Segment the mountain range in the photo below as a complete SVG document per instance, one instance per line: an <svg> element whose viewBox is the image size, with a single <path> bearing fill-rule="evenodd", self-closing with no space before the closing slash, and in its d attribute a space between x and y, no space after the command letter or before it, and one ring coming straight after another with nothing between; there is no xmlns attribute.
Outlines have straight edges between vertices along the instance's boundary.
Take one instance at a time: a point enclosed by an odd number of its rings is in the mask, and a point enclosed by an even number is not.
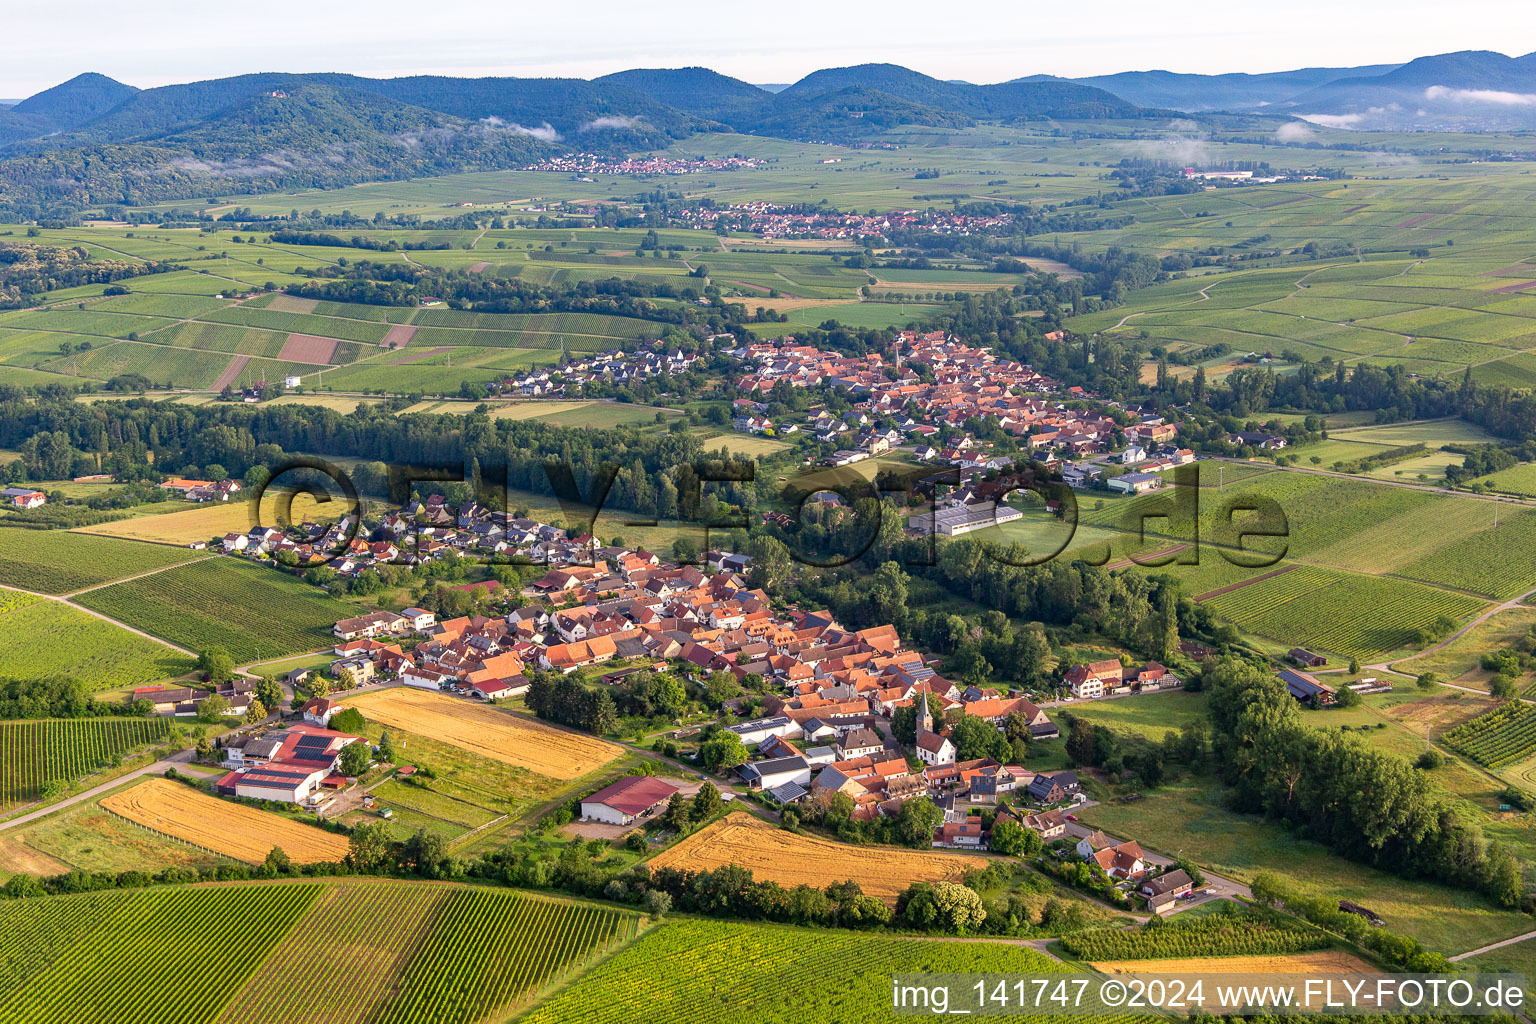
<svg viewBox="0 0 1536 1024"><path fill-rule="evenodd" d="M1193 75L1147 70L1072 80L1033 75L990 86L941 80L889 63L822 69L784 87L763 88L701 67L629 70L593 79L458 78L428 75L378 80L349 74L251 74L141 90L99 74L86 73L9 106L0 106L0 203L20 208L193 198L225 192L336 186L364 180L520 166L563 151L618 153L658 148L700 132L739 132L811 141L856 142L902 124L951 128L1046 119L1157 119L1222 111L1294 117L1337 128L1497 130L1536 128L1536 54L1513 58L1484 50L1423 57L1398 65L1303 69L1265 74Z"/></svg>

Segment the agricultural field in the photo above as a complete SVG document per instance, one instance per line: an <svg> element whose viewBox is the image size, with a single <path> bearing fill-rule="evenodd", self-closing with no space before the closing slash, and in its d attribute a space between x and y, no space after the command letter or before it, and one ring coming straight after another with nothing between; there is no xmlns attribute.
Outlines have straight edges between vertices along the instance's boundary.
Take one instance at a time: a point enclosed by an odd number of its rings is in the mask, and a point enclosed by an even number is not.
<svg viewBox="0 0 1536 1024"><path fill-rule="evenodd" d="M111 765L114 761L142 747L164 742L169 736L169 721L164 718L99 718L0 722L0 813L40 797L51 783L66 784Z"/></svg>
<svg viewBox="0 0 1536 1024"><path fill-rule="evenodd" d="M1536 753L1536 705L1512 701L1442 734L1442 742L1490 769L1498 769L1527 759Z"/></svg>
<svg viewBox="0 0 1536 1024"><path fill-rule="evenodd" d="M80 598L81 604L185 648L198 652L210 646L223 646L240 664L330 646L333 623L356 613L356 608L278 571L231 558L212 558L89 592ZM136 545L163 552L175 549Z"/></svg>
<svg viewBox="0 0 1536 1024"><path fill-rule="evenodd" d="M102 537L86 536L70 532L11 528L0 530L0 584L48 594L68 594L143 573L156 571L205 556L190 552Z"/></svg>
<svg viewBox="0 0 1536 1024"><path fill-rule="evenodd" d="M1536 626L1536 609L1517 607L1500 612L1439 649L1400 664L1400 669L1413 673L1434 672L1440 679L1484 689L1492 673L1481 668L1480 658L1483 653L1507 647L1530 634L1531 629Z"/></svg>
<svg viewBox="0 0 1536 1024"><path fill-rule="evenodd" d="M857 879L866 894L893 904L898 894L916 881L959 881L966 873L986 866L986 858L960 854L852 846L788 832L748 813L732 813L672 846L650 861L653 870L664 866L700 872L733 863L751 871L755 879L791 886L803 883L819 889L850 878Z"/></svg>
<svg viewBox="0 0 1536 1024"><path fill-rule="evenodd" d="M772 925L680 919L664 923L594 967L520 1019L521 1024L629 1024L640 1005L651 1020L720 1024L749 1020L759 1024L879 1024L904 1020L890 1011L890 975L897 973L951 973L1006 972L1041 975L1066 972L1066 966L1030 948L1002 943L946 941ZM1125 1024L1133 1018L1105 1016L1104 1024ZM857 970L839 971L837 964L857 964ZM1035 1020L1015 1015L1011 1020Z"/></svg>
<svg viewBox="0 0 1536 1024"><path fill-rule="evenodd" d="M15 591L0 591L0 630L6 631L7 641L0 649L0 676L28 677L42 674L72 676L88 683L96 690L106 690L178 676L192 669L192 659L168 646L66 604Z"/></svg>
<svg viewBox="0 0 1536 1024"><path fill-rule="evenodd" d="M16 901L0 906L0 938L8 952L21 946L21 960L0 971L0 1022L7 1024L188 1024L212 1020L321 892L321 885L311 883L149 889ZM234 921L241 921L240 957L209 957L206 946L208 937Z"/></svg>
<svg viewBox="0 0 1536 1024"><path fill-rule="evenodd" d="M1339 950L1320 952L1271 955L1241 955L1226 957L1192 957L1150 960L1093 961L1090 966L1105 974L1239 974L1263 976L1280 975L1345 974L1376 974L1379 970L1359 957Z"/></svg>
<svg viewBox="0 0 1536 1024"><path fill-rule="evenodd" d="M410 686L368 693L349 699L349 704L372 721L452 745L490 759L524 768L537 774L568 781L582 777L621 756L624 749L590 735L558 729L536 721Z"/></svg>
<svg viewBox="0 0 1536 1024"><path fill-rule="evenodd" d="M145 515L78 528L72 532L182 547L196 541L211 542L230 532L247 532L259 525L272 525L278 523L280 502L287 494L281 486L275 484L263 493L260 510L253 509L251 500L237 498L231 501L197 504L175 501L155 506ZM342 508L338 501L320 503L308 492L293 494L287 513L291 522L327 522L341 518Z"/></svg>
<svg viewBox="0 0 1536 1024"><path fill-rule="evenodd" d="M1167 960L1190 956L1213 957L1234 956L1281 955L1320 949L1330 945L1331 939L1321 930L1299 923L1282 923L1239 912L1208 914L1196 917L1182 915L1164 923L1130 929L1100 929L1076 933L1061 939L1063 947L1077 959L1086 961Z"/></svg>
<svg viewBox="0 0 1536 1024"><path fill-rule="evenodd" d="M150 778L126 790L104 797L99 803L106 810L139 825L209 851L249 863L261 863L274 847L280 846L295 863L338 861L349 851L346 837L237 803L210 796L183 783L168 779Z"/></svg>
<svg viewBox="0 0 1536 1024"><path fill-rule="evenodd" d="M1261 871L1275 874L1297 892L1355 901L1379 913L1393 932L1413 936L1429 948L1450 954L1473 949L1530 930L1528 916L1496 908L1481 895L1380 871L1338 857L1319 844L1300 838L1282 826L1226 809L1222 785L1214 779L1196 778L1175 782L1130 803L1107 802L1078 812L1083 821L1112 835L1132 835L1145 847L1169 856L1185 856L1204 867L1246 883Z"/></svg>

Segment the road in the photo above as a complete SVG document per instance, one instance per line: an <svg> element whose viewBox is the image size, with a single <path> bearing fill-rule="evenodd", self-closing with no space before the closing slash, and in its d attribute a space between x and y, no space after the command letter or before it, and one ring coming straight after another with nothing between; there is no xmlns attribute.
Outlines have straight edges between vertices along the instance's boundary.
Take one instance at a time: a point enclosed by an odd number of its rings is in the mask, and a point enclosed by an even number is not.
<svg viewBox="0 0 1536 1024"><path fill-rule="evenodd" d="M1447 959L1453 962L1464 960L1487 952L1519 943L1529 939L1536 938L1536 931L1531 931L1483 947L1447 957Z"/></svg>
<svg viewBox="0 0 1536 1024"><path fill-rule="evenodd" d="M189 748L127 773L83 792L31 812L0 822L0 831L18 827L79 803L91 800L130 781L150 774L161 775L168 769L191 763L195 752Z"/></svg>
<svg viewBox="0 0 1536 1024"><path fill-rule="evenodd" d="M1477 616L1444 640L1419 652L1392 661L1377 663L1365 666L1366 670L1407 674L1398 669L1394 666L1420 658L1431 653L1439 651L1487 621L1496 615L1522 606L1522 602L1536 594L1536 588L1492 607ZM1486 692L1447 683L1441 683L1452 688L1481 694Z"/></svg>

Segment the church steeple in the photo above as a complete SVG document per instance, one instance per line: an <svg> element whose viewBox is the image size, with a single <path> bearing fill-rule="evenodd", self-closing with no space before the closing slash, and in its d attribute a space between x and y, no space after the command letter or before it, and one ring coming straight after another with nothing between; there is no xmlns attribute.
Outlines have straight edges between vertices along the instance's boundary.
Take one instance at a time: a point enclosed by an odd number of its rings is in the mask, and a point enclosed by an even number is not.
<svg viewBox="0 0 1536 1024"><path fill-rule="evenodd" d="M927 699L927 689L920 685L915 694L915 699L917 703L917 710L915 734L920 739L924 734L932 731L931 714Z"/></svg>

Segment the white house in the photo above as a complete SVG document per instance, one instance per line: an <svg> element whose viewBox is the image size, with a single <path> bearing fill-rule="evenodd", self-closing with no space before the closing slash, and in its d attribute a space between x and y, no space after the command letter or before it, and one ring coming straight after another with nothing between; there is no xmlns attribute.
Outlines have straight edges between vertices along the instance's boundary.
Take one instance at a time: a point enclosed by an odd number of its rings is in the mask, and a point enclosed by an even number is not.
<svg viewBox="0 0 1536 1024"><path fill-rule="evenodd" d="M220 788L228 788L232 783L234 796L294 803L301 803L315 792L321 781L330 774L330 768L310 768L286 764L268 764L233 773L220 782Z"/></svg>
<svg viewBox="0 0 1536 1024"><path fill-rule="evenodd" d="M948 738L937 733L925 732L917 739L916 748L918 759L928 765L941 765L954 763L956 758L956 748Z"/></svg>
<svg viewBox="0 0 1536 1024"><path fill-rule="evenodd" d="M771 790L790 782L806 787L810 785L813 773L805 758L796 756L742 764L736 770L752 789Z"/></svg>
<svg viewBox="0 0 1536 1024"><path fill-rule="evenodd" d="M733 732L740 737L744 745L751 747L757 746L771 737L796 738L802 734L802 730L798 723L787 716L775 716L741 723L727 727L727 731Z"/></svg>

